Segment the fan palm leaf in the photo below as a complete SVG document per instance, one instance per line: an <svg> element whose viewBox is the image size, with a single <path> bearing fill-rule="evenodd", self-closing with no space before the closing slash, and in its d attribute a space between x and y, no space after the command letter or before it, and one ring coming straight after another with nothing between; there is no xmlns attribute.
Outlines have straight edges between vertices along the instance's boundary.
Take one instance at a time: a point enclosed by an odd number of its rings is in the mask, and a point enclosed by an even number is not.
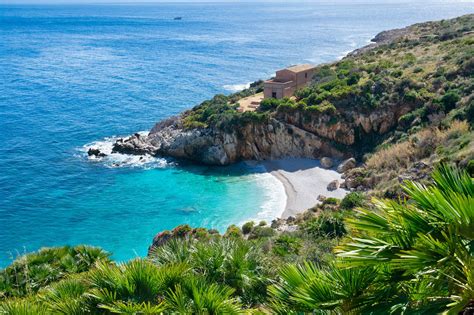
<svg viewBox="0 0 474 315"><path fill-rule="evenodd" d="M432 290L431 300L444 300L435 293L446 290L454 302L453 309L459 309L473 301L472 286L472 274L469 270L473 265L474 209L474 183L468 174L449 166L442 165L433 172L434 184L427 186L413 182L405 182L404 189L410 199L406 202L397 202L386 200L378 200L375 204L376 210L360 209L357 217L348 222L362 237L354 237L348 242L338 247L338 255L351 266L386 263L403 272L406 276L416 280L421 277L431 284L426 287Z"/></svg>

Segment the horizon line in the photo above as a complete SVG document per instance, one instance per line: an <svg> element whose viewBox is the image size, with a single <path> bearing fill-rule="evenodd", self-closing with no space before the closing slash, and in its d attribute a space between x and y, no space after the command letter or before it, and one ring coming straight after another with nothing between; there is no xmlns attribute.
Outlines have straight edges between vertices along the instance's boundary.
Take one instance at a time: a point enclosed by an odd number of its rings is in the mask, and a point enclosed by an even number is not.
<svg viewBox="0 0 474 315"><path fill-rule="evenodd" d="M154 0L135 2L128 0L121 1L113 0L93 1L85 0L87 1L75 0L70 1L66 0L60 0L32 1L28 0L24 1L0 1L0 5L105 5L138 5L161 4L174 4L178 3L183 4L195 4L218 3L283 3L287 4L296 3L325 3L329 4L342 3L350 3L369 4L378 3L382 4L387 3L411 3L411 0L388 0L384 1L376 0L294 0L290 2L283 0L194 0ZM429 0L426 2L436 2L443 3L447 2L458 3L467 3L474 2L474 0Z"/></svg>

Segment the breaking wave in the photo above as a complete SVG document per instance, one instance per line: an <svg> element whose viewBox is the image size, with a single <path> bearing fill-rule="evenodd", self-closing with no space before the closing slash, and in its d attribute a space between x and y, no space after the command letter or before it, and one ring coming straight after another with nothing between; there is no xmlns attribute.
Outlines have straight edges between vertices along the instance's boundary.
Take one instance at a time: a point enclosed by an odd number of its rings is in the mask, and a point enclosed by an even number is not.
<svg viewBox="0 0 474 315"><path fill-rule="evenodd" d="M131 155L112 152L113 144L121 137L108 137L101 140L92 142L85 145L78 150L82 153L81 155L86 157L89 161L94 162L101 163L105 166L110 168L123 167L130 167L134 168L136 167L148 169L169 167L173 165L173 163L163 158L158 158L147 154L143 155ZM89 155L88 152L91 149L97 149L106 156ZM145 136L148 132L139 132L139 134Z"/></svg>
<svg viewBox="0 0 474 315"><path fill-rule="evenodd" d="M238 92L243 90L249 88L251 83L250 82L248 83L242 84L228 85L224 85L223 88L231 92Z"/></svg>

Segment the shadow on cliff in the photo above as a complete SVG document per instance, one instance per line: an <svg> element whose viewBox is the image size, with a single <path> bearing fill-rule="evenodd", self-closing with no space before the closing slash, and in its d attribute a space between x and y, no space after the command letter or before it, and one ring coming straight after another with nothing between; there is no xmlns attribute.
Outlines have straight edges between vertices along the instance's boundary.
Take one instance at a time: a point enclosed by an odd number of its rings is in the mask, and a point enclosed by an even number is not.
<svg viewBox="0 0 474 315"><path fill-rule="evenodd" d="M259 161L251 160L253 161L243 161L227 166L211 166L193 163L193 162L181 160L182 161L176 161L176 167L177 171L183 171L204 176L243 176L247 175L267 173L278 170L282 170L288 172L295 172L310 169L317 167L321 167L319 160L308 159L304 158L288 158L284 159ZM338 161L334 161L334 169L337 165Z"/></svg>

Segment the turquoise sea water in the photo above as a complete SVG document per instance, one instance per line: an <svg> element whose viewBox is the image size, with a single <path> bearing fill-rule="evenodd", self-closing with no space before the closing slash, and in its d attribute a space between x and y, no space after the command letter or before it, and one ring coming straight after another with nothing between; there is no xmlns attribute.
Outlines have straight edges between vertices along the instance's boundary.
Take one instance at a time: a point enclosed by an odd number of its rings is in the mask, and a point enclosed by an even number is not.
<svg viewBox="0 0 474 315"><path fill-rule="evenodd" d="M156 121L178 113L217 93L228 93L253 80L269 77L275 69L291 64L306 62L318 63L331 61L364 44L379 31L432 19L448 18L474 11L472 2L436 2L424 1L352 3L348 2L215 4L92 5L84 6L26 6L0 5L0 266L6 265L16 254L46 246L84 243L101 246L114 253L114 258L121 260L144 254L154 234L182 223L224 229L227 225L251 218L270 219L282 211L284 196L281 185L259 167L242 164L224 168L213 168L179 164L159 159L143 165L132 160L125 167L115 168L106 163L88 161L84 153L85 146L105 138L150 129ZM182 21L173 21L174 16L183 16Z"/></svg>

